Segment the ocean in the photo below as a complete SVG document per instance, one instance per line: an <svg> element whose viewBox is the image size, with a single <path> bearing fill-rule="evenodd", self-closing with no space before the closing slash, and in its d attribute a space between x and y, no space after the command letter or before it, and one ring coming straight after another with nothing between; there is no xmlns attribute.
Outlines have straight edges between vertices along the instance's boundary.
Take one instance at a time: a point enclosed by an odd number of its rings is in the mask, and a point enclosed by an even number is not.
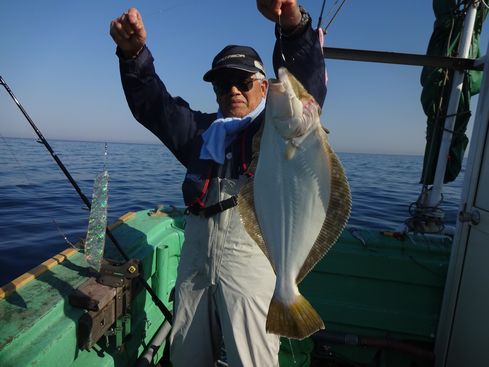
<svg viewBox="0 0 489 367"><path fill-rule="evenodd" d="M68 242L75 243L86 235L89 212L44 145L33 139L1 138L0 143L0 286L15 278L69 246ZM66 167L86 197L91 200L94 177L106 168L109 173L109 192L108 223L112 222L127 212L167 205L184 206L180 186L186 171L162 144L142 144L108 143L105 157L105 143L54 140L49 142L53 150ZM416 201L421 188L419 181L422 164L422 156L345 153L338 153L346 171L350 183L353 203L349 226L366 227L381 230L396 230L409 216L409 206ZM454 227L463 183L464 168L459 177L453 182L445 186L443 191L444 199L441 206L445 212L446 225Z"/></svg>

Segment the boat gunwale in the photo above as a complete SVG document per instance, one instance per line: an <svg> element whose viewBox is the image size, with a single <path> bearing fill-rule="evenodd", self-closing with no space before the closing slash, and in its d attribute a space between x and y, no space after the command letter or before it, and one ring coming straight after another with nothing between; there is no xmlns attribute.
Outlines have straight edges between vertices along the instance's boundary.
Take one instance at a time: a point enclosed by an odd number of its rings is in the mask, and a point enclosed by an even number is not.
<svg viewBox="0 0 489 367"><path fill-rule="evenodd" d="M34 280L38 278L47 271L60 264L75 254L79 252L79 249L70 247L60 252L11 281L0 287L0 301L4 300L17 291ZM111 230L126 222L137 213L130 211L120 217L108 227Z"/></svg>

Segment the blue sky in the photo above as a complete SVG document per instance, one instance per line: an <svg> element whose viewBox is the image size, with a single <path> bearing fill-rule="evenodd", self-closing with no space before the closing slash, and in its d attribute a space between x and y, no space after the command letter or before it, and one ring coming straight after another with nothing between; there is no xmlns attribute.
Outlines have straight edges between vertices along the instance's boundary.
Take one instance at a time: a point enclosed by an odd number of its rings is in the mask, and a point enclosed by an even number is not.
<svg viewBox="0 0 489 367"><path fill-rule="evenodd" d="M152 143L159 141L134 120L126 104L120 83L115 46L109 34L109 22L133 5L140 10L148 33L147 43L156 60L156 70L172 94L182 96L195 109L207 112L216 111L216 102L210 85L202 80L202 76L209 68L212 58L224 45L232 43L252 45L261 54L267 69L271 71L271 54L274 42L273 24L256 11L255 1L209 0L128 1L124 0L73 1L38 1L2 0L0 7L2 18L0 25L0 73L47 139L62 139ZM425 119L419 100L421 89L419 81L421 67L326 60L329 78L328 91L321 121L331 130L330 140L335 150L342 152L420 154L424 151ZM434 17L430 0L399 1L373 0L348 0L326 34L326 46L424 54L434 25ZM32 137L34 133L2 87L0 93L0 132L1 136ZM310 12L316 25L322 0L305 0L300 3ZM486 24L482 35L481 49L485 54L487 45ZM336 0L327 0L325 16L333 5Z"/></svg>

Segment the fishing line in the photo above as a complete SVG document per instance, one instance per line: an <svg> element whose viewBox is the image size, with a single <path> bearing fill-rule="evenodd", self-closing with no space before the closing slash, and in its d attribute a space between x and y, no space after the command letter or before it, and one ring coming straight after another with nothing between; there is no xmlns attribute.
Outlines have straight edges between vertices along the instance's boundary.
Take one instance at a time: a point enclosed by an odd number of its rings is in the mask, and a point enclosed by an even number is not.
<svg viewBox="0 0 489 367"><path fill-rule="evenodd" d="M416 259L413 255L408 255L408 258L415 264L422 269L428 272L441 278L444 278L446 274L447 273L439 272L433 270L428 266L424 264L420 261Z"/></svg>
<svg viewBox="0 0 489 367"><path fill-rule="evenodd" d="M283 44L282 42L283 38L282 31L281 18L281 14L279 14L278 19L278 24L279 40L279 44L281 56L283 61L286 62L285 56L283 52Z"/></svg>
<svg viewBox="0 0 489 367"><path fill-rule="evenodd" d="M323 0L323 1L320 14L318 19L318 23L316 28L318 29L321 28L322 24L322 19L323 13L325 8L326 0Z"/></svg>
<svg viewBox="0 0 489 367"><path fill-rule="evenodd" d="M57 220L52 219L53 222L57 229L59 233L63 238L68 245L79 251L82 249L76 246L76 245L69 241L66 235L62 231L60 227L56 221Z"/></svg>
<svg viewBox="0 0 489 367"><path fill-rule="evenodd" d="M294 364L297 364L297 359L296 361L295 355L291 341L291 339L289 338L287 338L289 342L290 349L292 354Z"/></svg>
<svg viewBox="0 0 489 367"><path fill-rule="evenodd" d="M107 170L106 169L106 167L108 152L108 144L109 143L105 142L104 151L103 167L103 171Z"/></svg>
<svg viewBox="0 0 489 367"><path fill-rule="evenodd" d="M342 2L336 10L334 14L329 22L326 26L323 31L325 35L327 32L327 30L335 19L339 13L346 1L347 0L342 0ZM336 0L335 4L333 6L328 14L328 17L332 10L333 10L335 5L337 4L339 0Z"/></svg>
<svg viewBox="0 0 489 367"><path fill-rule="evenodd" d="M1 75L0 77L0 82L17 105L27 120L38 136L42 143L46 148L77 192L79 196L87 207L91 210L91 203L83 193L78 185L42 134L21 104L17 99ZM149 286L148 282L144 279L142 274L140 273L137 278L151 296L153 301L161 311L165 317L165 318L171 325L172 319L172 314L159 298L153 289ZM121 246L107 226L106 229L107 238L108 237L124 259L125 261L129 261L129 258Z"/></svg>
<svg viewBox="0 0 489 367"><path fill-rule="evenodd" d="M17 158L15 152L11 149L10 145L6 140L4 136L0 132L0 137L3 141L9 152L15 161L18 167L20 167L25 180L26 186L33 186L26 173L26 168ZM61 231L60 227L54 218L51 215L51 220L55 225L58 231L68 245L80 251L80 248L76 247L73 243L70 242L65 234ZM28 191L24 186L14 185L22 191L25 196Z"/></svg>
<svg viewBox="0 0 489 367"><path fill-rule="evenodd" d="M27 120L38 136L42 143L47 149L60 168L68 179L86 205L90 208L90 202L87 198L82 192L78 185L73 178L51 147L40 131L34 123L23 107L17 99L7 84L0 75L0 84L2 84L19 108Z"/></svg>
<svg viewBox="0 0 489 367"><path fill-rule="evenodd" d="M0 133L0 136L12 157L13 157L18 167L21 167L21 171L26 181L26 183L28 186L32 186L32 185L27 176L25 166L20 163L15 154L6 140L4 136Z"/></svg>
<svg viewBox="0 0 489 367"><path fill-rule="evenodd" d="M153 17L157 15L163 14L167 12L175 9L181 7L189 5L194 0L189 0L187 1L181 2L181 1L174 4L174 5L166 7L166 8L155 11L149 13L144 15L144 19L146 19L149 17Z"/></svg>

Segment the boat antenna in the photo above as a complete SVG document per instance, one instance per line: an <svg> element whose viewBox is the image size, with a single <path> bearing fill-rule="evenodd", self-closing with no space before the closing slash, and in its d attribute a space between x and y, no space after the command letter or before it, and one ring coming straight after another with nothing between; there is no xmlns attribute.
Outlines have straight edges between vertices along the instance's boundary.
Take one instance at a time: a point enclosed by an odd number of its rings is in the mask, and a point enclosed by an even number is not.
<svg viewBox="0 0 489 367"><path fill-rule="evenodd" d="M37 127L26 111L15 96L0 74L0 82L17 105L41 141L70 182L86 206L91 210L91 203L87 197L83 193L78 185L59 158L55 153L48 142ZM140 273L138 279L151 296L156 305L158 306L168 322L171 323L172 318L172 314L159 298ZM130 260L127 255L111 232L107 226L106 229L106 234L126 261Z"/></svg>

